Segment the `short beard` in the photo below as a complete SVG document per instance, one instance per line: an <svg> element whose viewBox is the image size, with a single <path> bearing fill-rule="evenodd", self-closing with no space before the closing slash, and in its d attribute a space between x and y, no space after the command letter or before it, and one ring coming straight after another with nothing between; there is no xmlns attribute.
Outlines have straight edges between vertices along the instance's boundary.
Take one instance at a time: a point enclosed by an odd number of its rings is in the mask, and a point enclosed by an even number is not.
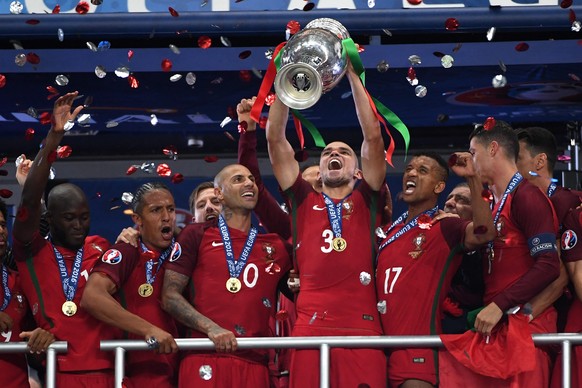
<svg viewBox="0 0 582 388"><path fill-rule="evenodd" d="M323 186L330 188L336 188L351 184L352 179L342 177L334 180L329 180L331 179L327 178L322 181L323 182Z"/></svg>

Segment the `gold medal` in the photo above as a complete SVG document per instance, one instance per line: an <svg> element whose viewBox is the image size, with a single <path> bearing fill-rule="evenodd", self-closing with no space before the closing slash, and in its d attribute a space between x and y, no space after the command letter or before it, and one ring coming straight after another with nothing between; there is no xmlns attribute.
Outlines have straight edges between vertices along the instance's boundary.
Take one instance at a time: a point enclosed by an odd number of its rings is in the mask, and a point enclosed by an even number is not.
<svg viewBox="0 0 582 388"><path fill-rule="evenodd" d="M338 252L341 252L345 250L347 246L347 243L345 239L341 237L337 237L333 239L332 244L333 249Z"/></svg>
<svg viewBox="0 0 582 388"><path fill-rule="evenodd" d="M77 305L72 301L65 301L62 306L62 311L64 315L70 317L76 314L77 310Z"/></svg>
<svg viewBox="0 0 582 388"><path fill-rule="evenodd" d="M239 279L232 277L228 279L226 283L226 288L229 292L234 293L236 293L240 291L241 289L241 283Z"/></svg>
<svg viewBox="0 0 582 388"><path fill-rule="evenodd" d="M150 297L153 293L153 287L152 285L148 283L143 283L145 284L141 284L138 289L138 294L142 297L147 298L145 297Z"/></svg>

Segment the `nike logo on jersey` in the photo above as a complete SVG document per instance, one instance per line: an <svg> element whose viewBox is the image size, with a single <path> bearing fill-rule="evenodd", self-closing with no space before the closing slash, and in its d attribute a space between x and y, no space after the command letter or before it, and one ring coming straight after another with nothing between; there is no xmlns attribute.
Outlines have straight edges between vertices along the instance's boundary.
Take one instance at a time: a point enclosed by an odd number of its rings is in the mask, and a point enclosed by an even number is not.
<svg viewBox="0 0 582 388"><path fill-rule="evenodd" d="M212 246L214 247L223 246L221 245L225 245L221 242L212 241Z"/></svg>
<svg viewBox="0 0 582 388"><path fill-rule="evenodd" d="M319 207L318 205L314 205L313 208L313 210L323 211L327 209L324 207Z"/></svg>

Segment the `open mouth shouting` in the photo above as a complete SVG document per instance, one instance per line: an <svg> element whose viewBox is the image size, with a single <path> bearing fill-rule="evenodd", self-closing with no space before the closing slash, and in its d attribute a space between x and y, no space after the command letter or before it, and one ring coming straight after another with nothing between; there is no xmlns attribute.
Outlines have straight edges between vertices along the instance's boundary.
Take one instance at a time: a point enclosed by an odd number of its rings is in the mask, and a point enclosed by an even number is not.
<svg viewBox="0 0 582 388"><path fill-rule="evenodd" d="M164 240L172 240L173 236L173 229L169 226L163 226L161 230L162 236Z"/></svg>
<svg viewBox="0 0 582 388"><path fill-rule="evenodd" d="M416 188L416 184L414 181L410 180L407 180L405 184L405 188L404 192L405 194L409 194L413 193L415 188Z"/></svg>
<svg viewBox="0 0 582 388"><path fill-rule="evenodd" d="M336 170L340 170L343 166L341 160L337 158L331 158L329 161L327 166L330 171Z"/></svg>

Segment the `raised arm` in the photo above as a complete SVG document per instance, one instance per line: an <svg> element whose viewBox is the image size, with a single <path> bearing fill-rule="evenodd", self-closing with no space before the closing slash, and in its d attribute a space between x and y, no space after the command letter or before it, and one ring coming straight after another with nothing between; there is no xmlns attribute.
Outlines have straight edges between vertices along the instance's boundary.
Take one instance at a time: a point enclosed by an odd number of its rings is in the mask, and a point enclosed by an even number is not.
<svg viewBox="0 0 582 388"><path fill-rule="evenodd" d="M118 290L115 284L106 274L99 272L93 272L90 276L84 289L81 301L81 306L96 318L108 324L137 335L143 336L145 340L155 338L159 344L158 353L168 353L177 352L178 348L176 343L171 334L163 330L123 308L112 296Z"/></svg>
<svg viewBox="0 0 582 388"><path fill-rule="evenodd" d="M65 126L69 120L73 122L79 112L83 109L83 105L76 107L72 113L71 108L74 101L79 92L73 92L60 97L55 102L52 117L52 126L48 133L43 147L38 153L32 164L24 185L19 210L19 215L16 219L13 231L14 237L19 241L23 243L27 243L31 241L34 234L39 228L42 207L41 201L49 176L51 167L56 150L65 133Z"/></svg>
<svg viewBox="0 0 582 388"><path fill-rule="evenodd" d="M473 212L472 222L467 226L463 243L468 252L474 250L495 238L496 233L493 221L492 213L487 202L483 199L482 194L483 187L481 178L475 171L472 160L471 154L467 152L460 152L456 154L456 164L451 167L454 173L466 179L471 193L471 205Z"/></svg>
<svg viewBox="0 0 582 388"><path fill-rule="evenodd" d="M286 190L291 187L297 178L300 171L298 162L294 159L294 151L291 145L286 138L285 132L289 114L289 108L286 106L277 98L270 108L267 124L266 133L268 145L269 156L275 176L282 190Z"/></svg>
<svg viewBox="0 0 582 388"><path fill-rule="evenodd" d="M369 99L363 84L350 63L346 75L350 83L356 111L363 135L363 141L361 149L361 160L363 177L371 188L378 192L385 180L386 170L384 143L381 132L379 121L371 107Z"/></svg>
<svg viewBox="0 0 582 388"><path fill-rule="evenodd" d="M186 276L174 271L167 269L165 273L163 285L161 307L178 321L190 328L205 334L213 341L217 352L234 352L237 347L236 336L231 332L221 327L213 321L196 310L183 296L183 292L190 279Z"/></svg>

